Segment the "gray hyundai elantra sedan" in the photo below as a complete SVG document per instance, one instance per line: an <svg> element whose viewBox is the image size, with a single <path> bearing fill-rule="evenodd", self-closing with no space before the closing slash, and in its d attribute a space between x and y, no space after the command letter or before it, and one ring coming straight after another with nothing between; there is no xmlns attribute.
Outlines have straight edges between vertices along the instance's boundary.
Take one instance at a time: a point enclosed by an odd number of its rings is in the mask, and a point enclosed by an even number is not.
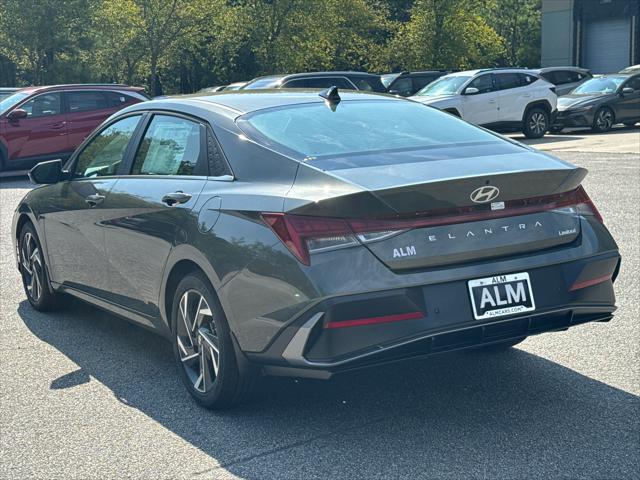
<svg viewBox="0 0 640 480"><path fill-rule="evenodd" d="M38 311L64 306L70 297L77 297L162 334L172 342L177 368L190 394L204 407L222 408L239 402L259 374L327 379L337 372L465 348L505 349L534 334L564 330L585 322L609 322L615 309L613 284L621 264L618 248L582 185L586 170L474 126L448 114L408 100L384 95L338 91L335 87L324 91L245 91L167 98L134 105L113 115L87 139L64 165L59 161L41 163L29 173L35 183L48 184L27 193L12 219L15 250L28 301Z"/></svg>

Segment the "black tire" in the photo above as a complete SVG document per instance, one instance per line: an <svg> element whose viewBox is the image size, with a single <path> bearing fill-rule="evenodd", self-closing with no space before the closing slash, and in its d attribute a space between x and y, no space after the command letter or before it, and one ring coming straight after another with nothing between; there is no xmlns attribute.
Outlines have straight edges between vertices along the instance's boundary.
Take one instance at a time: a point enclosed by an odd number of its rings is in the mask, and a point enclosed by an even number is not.
<svg viewBox="0 0 640 480"><path fill-rule="evenodd" d="M595 112L593 123L591 130L596 133L604 133L610 130L615 123L615 116L613 110L607 107L602 107Z"/></svg>
<svg viewBox="0 0 640 480"><path fill-rule="evenodd" d="M40 311L50 311L59 309L65 307L70 303L71 299L65 294L54 292L50 285L47 267L44 258L41 245L35 229L31 223L26 223L21 230L19 238L19 268L25 293L29 302L34 309Z"/></svg>
<svg viewBox="0 0 640 480"><path fill-rule="evenodd" d="M485 346L480 348L481 351L496 353L503 352L524 341L527 338L525 337L521 338L513 339L506 341L497 343Z"/></svg>
<svg viewBox="0 0 640 480"><path fill-rule="evenodd" d="M624 125L627 127L632 128L639 122L624 122Z"/></svg>
<svg viewBox="0 0 640 480"><path fill-rule="evenodd" d="M533 107L526 112L523 122L523 132L526 137L532 139L543 138L549 127L549 115L546 109L539 107Z"/></svg>
<svg viewBox="0 0 640 480"><path fill-rule="evenodd" d="M201 273L189 273L181 280L175 291L171 313L174 355L179 374L186 388L198 404L209 409L224 409L240 403L251 391L256 376L251 368L239 368L229 327L224 313L208 280Z"/></svg>

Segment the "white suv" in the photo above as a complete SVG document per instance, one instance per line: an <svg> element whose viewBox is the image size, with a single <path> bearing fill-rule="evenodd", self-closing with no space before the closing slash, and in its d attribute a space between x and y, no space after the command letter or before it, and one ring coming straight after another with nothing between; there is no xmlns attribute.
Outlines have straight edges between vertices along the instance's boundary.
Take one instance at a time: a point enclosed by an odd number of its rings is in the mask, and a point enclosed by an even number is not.
<svg viewBox="0 0 640 480"><path fill-rule="evenodd" d="M540 138L545 134L551 124L551 117L555 114L557 100L554 85L546 81L530 70L509 68L505 69L491 69L457 72L441 77L421 90L411 99L454 114L471 123L502 131L521 131L529 138Z"/></svg>

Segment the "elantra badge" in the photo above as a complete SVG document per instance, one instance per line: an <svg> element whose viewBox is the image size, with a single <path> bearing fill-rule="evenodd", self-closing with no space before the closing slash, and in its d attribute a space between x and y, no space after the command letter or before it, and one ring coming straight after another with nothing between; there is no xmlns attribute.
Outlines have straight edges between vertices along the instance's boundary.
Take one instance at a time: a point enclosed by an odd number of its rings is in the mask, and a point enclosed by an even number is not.
<svg viewBox="0 0 640 480"><path fill-rule="evenodd" d="M478 203L486 203L491 201L498 197L500 191L497 187L493 186L483 186L475 190L470 194L470 198L473 202Z"/></svg>

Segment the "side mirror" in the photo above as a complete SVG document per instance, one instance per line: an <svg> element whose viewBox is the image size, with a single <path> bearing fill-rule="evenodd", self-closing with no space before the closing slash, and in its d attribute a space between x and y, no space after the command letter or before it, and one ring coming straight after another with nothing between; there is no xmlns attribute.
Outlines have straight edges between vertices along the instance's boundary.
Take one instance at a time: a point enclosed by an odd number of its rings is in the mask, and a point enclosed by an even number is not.
<svg viewBox="0 0 640 480"><path fill-rule="evenodd" d="M622 93L623 97L625 95L629 95L634 93L636 91L632 88L630 87L626 87L624 88L623 88L621 93Z"/></svg>
<svg viewBox="0 0 640 480"><path fill-rule="evenodd" d="M479 90L477 88L473 87L467 87L464 92L465 95L469 95L478 94L479 92Z"/></svg>
<svg viewBox="0 0 640 480"><path fill-rule="evenodd" d="M63 176L62 163L62 159L57 159L38 163L31 169L28 175L31 181L36 184L53 184L59 182Z"/></svg>
<svg viewBox="0 0 640 480"><path fill-rule="evenodd" d="M18 108L13 110L7 114L7 119L11 121L16 121L22 119L27 118L28 114L27 110L22 109Z"/></svg>

